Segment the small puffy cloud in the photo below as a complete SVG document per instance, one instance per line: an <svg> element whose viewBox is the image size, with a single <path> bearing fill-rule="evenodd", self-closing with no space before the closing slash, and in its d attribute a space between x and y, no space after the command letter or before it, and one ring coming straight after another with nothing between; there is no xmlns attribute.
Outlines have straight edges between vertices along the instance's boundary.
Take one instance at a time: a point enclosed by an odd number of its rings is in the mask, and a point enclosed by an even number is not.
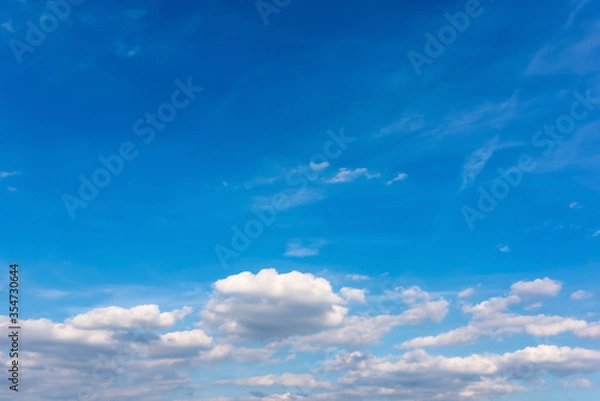
<svg viewBox="0 0 600 401"><path fill-rule="evenodd" d="M374 174L370 174L367 168L357 168L352 170L345 168L340 168L337 174L333 177L324 182L332 184L339 183L347 183L355 180L361 177L365 177L369 179L381 177L379 173Z"/></svg>
<svg viewBox="0 0 600 401"><path fill-rule="evenodd" d="M555 296L559 293L562 287L562 283L559 281L553 280L547 277L543 279L537 279L533 281L520 281L515 283L511 286L511 290L513 294L520 295L532 295Z"/></svg>
<svg viewBox="0 0 600 401"><path fill-rule="evenodd" d="M86 313L78 315L65 321L74 327L82 329L128 329L151 328L165 328L174 325L177 321L182 319L193 310L189 307L185 307L180 310L175 310L171 312L160 312L158 305L149 304L151 305L142 305L126 309L115 306L94 309Z"/></svg>
<svg viewBox="0 0 600 401"><path fill-rule="evenodd" d="M6 188L8 192L13 192L17 191L17 188L11 186L7 186Z"/></svg>
<svg viewBox="0 0 600 401"><path fill-rule="evenodd" d="M582 300L591 298L593 295L592 293L584 290L579 290L574 292L570 295L570 299L575 300Z"/></svg>
<svg viewBox="0 0 600 401"><path fill-rule="evenodd" d="M291 257L300 257L298 258L316 256L320 253L320 248L326 244L326 240L319 239L306 244L298 240L293 240L288 242L286 251L284 256Z"/></svg>
<svg viewBox="0 0 600 401"><path fill-rule="evenodd" d="M577 202L571 202L569 205L570 208L573 209L580 209L583 207Z"/></svg>
<svg viewBox="0 0 600 401"><path fill-rule="evenodd" d="M471 288L468 288L458 293L458 298L466 298L471 296L475 294L475 289Z"/></svg>
<svg viewBox="0 0 600 401"><path fill-rule="evenodd" d="M600 230L598 230L593 234L591 235L594 237L599 237L600 235Z"/></svg>
<svg viewBox="0 0 600 401"><path fill-rule="evenodd" d="M394 183L395 182L399 181L403 181L407 176L407 174L405 173L398 173L396 177L391 180L387 181L386 184L386 185L390 185Z"/></svg>
<svg viewBox="0 0 600 401"><path fill-rule="evenodd" d="M366 302L365 301L365 294L366 290L362 289L357 289L345 287L340 290L340 295L347 301L354 301L362 303Z"/></svg>
<svg viewBox="0 0 600 401"><path fill-rule="evenodd" d="M510 251L510 249L508 245L504 245L500 244L502 245L498 245L498 250L501 252L505 253L509 253Z"/></svg>

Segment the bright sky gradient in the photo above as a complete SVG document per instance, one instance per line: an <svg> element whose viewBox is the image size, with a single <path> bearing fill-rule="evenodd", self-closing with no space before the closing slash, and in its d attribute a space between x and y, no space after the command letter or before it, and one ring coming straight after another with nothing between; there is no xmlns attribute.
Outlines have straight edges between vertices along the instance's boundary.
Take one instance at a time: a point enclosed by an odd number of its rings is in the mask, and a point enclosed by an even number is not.
<svg viewBox="0 0 600 401"><path fill-rule="evenodd" d="M515 1L310 1L294 0L124 1L62 0L51 6L59 16L48 20L49 5L39 0L5 0L0 9L0 124L1 266L20 263L23 340L22 400L225 401L493 400L596 401L600 393L600 252L600 4L591 0L532 2ZM0 362L8 367L7 341L3 339ZM3 384L0 400L15 400ZM0 337L8 328L4 309Z"/></svg>

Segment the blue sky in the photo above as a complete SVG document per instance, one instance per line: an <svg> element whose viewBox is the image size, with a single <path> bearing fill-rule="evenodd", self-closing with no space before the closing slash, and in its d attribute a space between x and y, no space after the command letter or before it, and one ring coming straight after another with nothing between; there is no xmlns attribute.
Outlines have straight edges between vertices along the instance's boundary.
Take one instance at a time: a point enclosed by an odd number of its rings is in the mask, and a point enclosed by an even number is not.
<svg viewBox="0 0 600 401"><path fill-rule="evenodd" d="M79 387L87 382L98 396L127 400L194 400L231 401L439 399L596 399L600 367L598 308L600 221L595 205L600 202L600 142L600 8L592 1L550 1L541 5L512 1L421 2L411 1L308 2L295 0L177 2L151 1L60 1L6 0L0 10L1 103L0 198L3 205L0 263L20 263L22 320L31 345L22 358L31 365L21 396L28 400L76 399ZM109 386L89 374L97 354L110 358L125 347L136 352ZM145 329L150 343L144 349L125 335ZM50 8L62 15L47 22ZM112 159L111 173L100 159ZM81 190L82 179L96 188ZM51 378L61 372L60 388ZM161 374L156 366L172 366Z"/></svg>

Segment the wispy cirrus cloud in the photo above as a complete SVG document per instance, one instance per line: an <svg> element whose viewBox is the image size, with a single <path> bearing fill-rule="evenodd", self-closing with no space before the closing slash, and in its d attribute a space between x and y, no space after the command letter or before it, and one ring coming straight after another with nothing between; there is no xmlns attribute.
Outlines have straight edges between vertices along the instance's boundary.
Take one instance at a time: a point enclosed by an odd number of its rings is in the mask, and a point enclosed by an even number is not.
<svg viewBox="0 0 600 401"><path fill-rule="evenodd" d="M499 137L497 136L486 142L482 147L481 147L472 152L467 158L463 166L462 177L463 182L460 188L461 191L471 186L479 174L484 168L487 162L492 156L498 147Z"/></svg>
<svg viewBox="0 0 600 401"><path fill-rule="evenodd" d="M10 20L1 24L0 25L3 28L7 31L13 33L11 32L15 32L14 25L13 27L12 20Z"/></svg>
<svg viewBox="0 0 600 401"><path fill-rule="evenodd" d="M385 127L381 128L379 132L373 136L376 137L383 137L399 133L410 133L418 131L422 129L426 126L426 120L424 115L412 113L404 113L399 120Z"/></svg>
<svg viewBox="0 0 600 401"><path fill-rule="evenodd" d="M293 240L289 241L284 256L291 257L296 257L298 258L315 256L319 255L320 249L328 242L322 239L319 239L310 241Z"/></svg>
<svg viewBox="0 0 600 401"><path fill-rule="evenodd" d="M330 178L325 180L326 183L331 184L347 183L355 180L361 177L364 177L368 179L376 178L380 178L380 173L370 174L367 168L357 168L353 170L346 168L340 168L336 175Z"/></svg>
<svg viewBox="0 0 600 401"><path fill-rule="evenodd" d="M407 178L407 174L405 173L398 173L396 177L386 182L386 185L390 185L398 181L402 181Z"/></svg>
<svg viewBox="0 0 600 401"><path fill-rule="evenodd" d="M0 178L4 178L20 174L20 172L18 171L0 171Z"/></svg>

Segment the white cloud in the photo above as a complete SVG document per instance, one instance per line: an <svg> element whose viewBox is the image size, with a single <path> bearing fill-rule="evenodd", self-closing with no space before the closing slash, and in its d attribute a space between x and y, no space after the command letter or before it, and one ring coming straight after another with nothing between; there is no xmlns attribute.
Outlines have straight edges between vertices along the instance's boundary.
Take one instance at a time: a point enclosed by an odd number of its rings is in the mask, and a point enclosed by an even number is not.
<svg viewBox="0 0 600 401"><path fill-rule="evenodd" d="M534 379L544 374L562 377L569 375L600 371L600 351L588 349L550 346L541 345L503 354L476 354L460 357L432 356L422 350L411 351L399 356L390 356L379 358L367 354L355 353L350 358L346 352L328 363L331 370L341 369L349 372L339 379L340 383L353 388L364 387L371 388L375 385L397 395L394 399L458 399L462 397L480 399L487 399L498 396L528 390L521 381ZM528 367L527 377L521 372L520 367Z"/></svg>
<svg viewBox="0 0 600 401"><path fill-rule="evenodd" d="M596 237L600 236L600 230L598 230L591 236Z"/></svg>
<svg viewBox="0 0 600 401"><path fill-rule="evenodd" d="M193 354L203 349L211 349L214 345L212 337L208 336L205 332L199 329L193 330L169 332L159 336L157 343L156 341L148 350L147 355L153 357L163 357L168 358L185 357Z"/></svg>
<svg viewBox="0 0 600 401"><path fill-rule="evenodd" d="M381 177L379 173L374 174L370 174L367 168L357 168L353 170L350 170L346 168L340 168L337 174L333 177L324 182L332 184L339 183L347 183L353 181L358 178L365 177L369 179Z"/></svg>
<svg viewBox="0 0 600 401"><path fill-rule="evenodd" d="M458 298L464 298L469 297L475 294L475 289L471 288L468 288L458 293Z"/></svg>
<svg viewBox="0 0 600 401"><path fill-rule="evenodd" d="M4 178L12 176L20 174L19 173L19 171L0 171L0 178Z"/></svg>
<svg viewBox="0 0 600 401"><path fill-rule="evenodd" d="M203 323L217 328L223 333L241 337L267 338L297 334L305 334L340 325L347 312L347 308L343 307L344 301L340 296L334 293L329 282L325 279L295 271L281 275L274 269L264 269L256 274L245 272L217 281L214 285L215 291L202 313L205 320Z"/></svg>
<svg viewBox="0 0 600 401"><path fill-rule="evenodd" d="M528 311L538 309L542 307L543 306L543 302L538 302L531 304L525 307L523 308Z"/></svg>
<svg viewBox="0 0 600 401"><path fill-rule="evenodd" d="M505 253L509 253L510 251L510 247L507 245L499 245L498 248L499 251Z"/></svg>
<svg viewBox="0 0 600 401"><path fill-rule="evenodd" d="M346 275L346 279L347 278L354 281L363 281L370 280L370 277L365 275L353 274L350 274Z"/></svg>
<svg viewBox="0 0 600 401"><path fill-rule="evenodd" d="M584 290L580 290L573 292L570 296L570 298L573 300L582 300L591 298L593 295L592 293Z"/></svg>
<svg viewBox="0 0 600 401"><path fill-rule="evenodd" d="M286 190L275 194L271 196L264 196L254 197L252 206L258 209L272 208L276 203L278 206L278 210L283 211L303 205L315 202L324 198L323 192L318 189L306 189L302 190Z"/></svg>
<svg viewBox="0 0 600 401"><path fill-rule="evenodd" d="M469 343L484 335L499 338L503 335L511 335L523 333L537 337L555 336L569 331L579 338L600 339L600 322L590 323L584 320L558 316L550 316L542 314L530 316L517 314L508 312L509 306L521 303L521 298L517 295L513 294L506 297L495 297L474 305L465 304L462 308L463 313L472 315L471 321L465 326L438 335L418 337L400 344L400 348L416 348L450 346ZM537 280L532 282L521 281L513 285L513 290L525 295L537 294L556 295L560 289L557 282L549 282L545 280ZM526 310L538 308L542 303L535 303L525 308Z"/></svg>
<svg viewBox="0 0 600 401"><path fill-rule="evenodd" d="M421 129L426 125L426 121L424 116L411 113L407 113L402 115L402 116L398 121L383 128L379 132L375 137L382 137L390 135L398 132L409 133L417 131Z"/></svg>
<svg viewBox="0 0 600 401"><path fill-rule="evenodd" d="M320 248L326 244L326 240L319 239L307 243L297 240L293 240L288 242L286 251L284 256L291 257L298 257L298 258L315 256L319 255Z"/></svg>
<svg viewBox="0 0 600 401"><path fill-rule="evenodd" d="M320 163L315 163L311 161L309 164L310 168L315 171L319 171L324 169L330 166L330 164L326 161L324 161Z"/></svg>
<svg viewBox="0 0 600 401"><path fill-rule="evenodd" d="M278 386L301 387L311 389L330 389L333 387L328 381L319 381L315 380L314 376L310 374L296 374L286 373L281 375L274 375L258 376L240 379L219 381L215 384L226 385L249 386L267 387L270 386Z"/></svg>
<svg viewBox="0 0 600 401"><path fill-rule="evenodd" d="M572 26L574 21L576 17L579 13L590 1L591 0L575 0L577 1L572 1L572 3L576 3L576 5L574 9L569 15L567 21L563 27L563 29L568 29Z"/></svg>
<svg viewBox="0 0 600 401"><path fill-rule="evenodd" d="M579 75L590 74L598 71L598 49L600 49L600 40L598 40L600 31L600 25L597 20L592 23L584 25L580 31L568 38L562 37L558 40L554 40L547 43L537 52L526 69L525 75L546 75L568 73L578 74Z"/></svg>
<svg viewBox="0 0 600 401"><path fill-rule="evenodd" d="M556 296L560 291L562 287L562 283L547 277L543 279L537 279L533 281L521 281L514 283L511 287L512 293L519 295L533 295Z"/></svg>
<svg viewBox="0 0 600 401"><path fill-rule="evenodd" d="M577 202L571 202L569 205L570 208L573 209L580 209L583 207Z"/></svg>
<svg viewBox="0 0 600 401"><path fill-rule="evenodd" d="M361 289L357 289L345 287L344 287L340 289L340 293L343 298L347 301L354 301L362 303L365 303L365 292L368 290Z"/></svg>
<svg viewBox="0 0 600 401"><path fill-rule="evenodd" d="M420 324L429 320L435 322L440 322L447 316L449 303L443 298L433 296L417 287L412 287L406 290L400 289L389 292L378 299L382 301L388 301L394 304L404 304L403 310L396 314L392 314L386 311L377 309L377 304L371 316L347 316L340 327L326 330L307 336L296 336L281 343L291 345L294 350L314 350L329 346L346 346L357 347L376 343L387 333L396 326Z"/></svg>
<svg viewBox="0 0 600 401"><path fill-rule="evenodd" d="M591 388L593 387L592 382L588 379L582 378L578 378L580 379L576 379L569 381L565 380L561 381L561 385L564 387L571 388Z"/></svg>
<svg viewBox="0 0 600 401"><path fill-rule="evenodd" d="M13 33L11 32L15 32L14 26L12 25L12 21L10 20L6 22L1 24L0 25L3 28L7 31Z"/></svg>
<svg viewBox="0 0 600 401"><path fill-rule="evenodd" d="M463 182L460 189L461 190L471 186L488 161L496 150L498 146L499 137L497 136L487 142L481 147L472 152L467 158L464 165L462 174Z"/></svg>
<svg viewBox="0 0 600 401"><path fill-rule="evenodd" d="M407 176L407 174L405 173L398 173L396 177L393 179L386 182L386 185L390 185L397 181L403 181Z"/></svg>
<svg viewBox="0 0 600 401"><path fill-rule="evenodd" d="M392 341L398 333L411 333L410 329L391 331L398 326L419 325L418 332L435 330L448 313L449 303L438 295L415 286L385 291L381 297L345 286L336 294L327 280L305 273L295 272L281 274L272 268L254 274L247 272L227 277L214 283L214 290L203 311L204 321L197 324L213 330L178 328L165 333L164 328L182 314L184 309L161 313L158 307L139 306L127 309L119 307L96 308L59 323L46 319L23 320L28 340L23 356L31 372L29 401L44 401L50 393L55 399L75 399L82 386L91 385L99 398L170 400L180 386L193 385L187 370L200 367L208 372L219 370L219 385L253 387L255 391L239 390L240 396L204 398L192 397L197 400L228 401L298 401L305 398L317 401L358 401L367 399L422 400L469 399L480 400L540 389L541 378L555 376L567 388L591 388L591 381L582 377L600 371L600 350L546 345L515 350L507 340L503 342L504 353L473 354L465 350L450 349L452 356L429 353L420 348L474 343L481 335L499 341L510 335L525 334L542 338L569 332L577 338L600 340L600 323L562 316L522 315L509 311L523 301L517 294L491 298L472 305L463 303L462 312L472 317L466 326L433 336L413 338L395 349L387 349L387 334ZM100 377L87 374L99 367L115 367L119 386L103 386ZM145 334L148 344L129 338L140 325L125 322L115 323L119 318L148 323L155 328ZM373 315L366 315L360 306L356 315L340 310L348 301L363 299L375 308ZM249 365L230 370L217 366L226 361ZM293 360L294 372L284 373L282 362ZM306 397L294 396L305 389L313 391ZM381 356L374 356L366 347L372 345ZM0 329L8 327L8 319L3 315ZM7 355L0 353L0 365L8 362ZM386 302L400 310L391 312L386 309ZM251 372L251 377L239 376L240 371ZM326 360L314 352L326 351Z"/></svg>
<svg viewBox="0 0 600 401"><path fill-rule="evenodd" d="M169 312L165 312L161 313L158 306L150 304L151 305L142 305L127 309L115 306L94 309L86 313L67 319L66 322L74 327L82 329L120 329L163 328L170 327L190 313L193 308L187 307Z"/></svg>

